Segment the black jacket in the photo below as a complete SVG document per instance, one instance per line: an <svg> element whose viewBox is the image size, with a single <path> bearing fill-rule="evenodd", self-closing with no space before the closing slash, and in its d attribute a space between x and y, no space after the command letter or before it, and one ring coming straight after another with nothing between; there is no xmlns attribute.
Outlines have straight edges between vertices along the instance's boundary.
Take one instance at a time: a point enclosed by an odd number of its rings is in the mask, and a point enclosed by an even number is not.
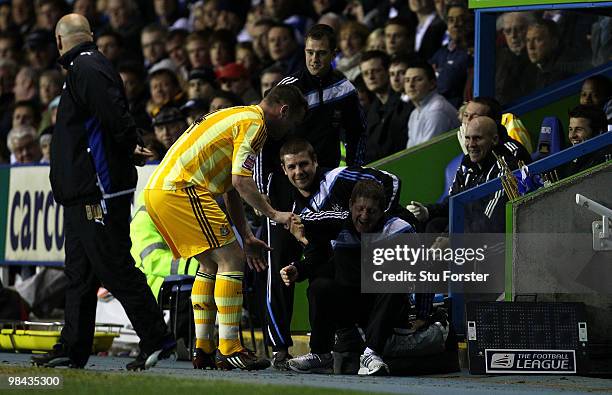
<svg viewBox="0 0 612 395"><path fill-rule="evenodd" d="M505 233L505 205L508 200L504 190L500 188L497 192L478 200L465 205L465 233ZM492 180L500 176L502 171L493 154L489 153L480 163L474 163L470 160L469 155L465 155L457 172L449 193L450 197ZM427 205L430 218L437 217L447 217L449 213L449 196L441 203ZM502 146L494 147L496 153L504 158L509 168L514 171L518 166L515 157Z"/></svg>
<svg viewBox="0 0 612 395"><path fill-rule="evenodd" d="M94 43L83 43L73 48L59 59L59 63L68 71L58 110L57 121L51 145L51 159L50 179L55 201L66 206L97 202L101 200L131 193L135 190L137 175L133 162L133 152L138 140L138 136L133 118L130 116L121 78L112 65L97 49Z"/></svg>
<svg viewBox="0 0 612 395"><path fill-rule="evenodd" d="M412 102L406 103L402 101L399 93L391 91L387 101L384 105L379 99L375 99L368 112L367 119L367 134L366 163L370 163L405 149L408 138L408 132L407 128L409 117L415 107Z"/></svg>
<svg viewBox="0 0 612 395"><path fill-rule="evenodd" d="M289 135L303 137L311 143L317 156L319 166L331 168L338 166L340 162L340 141L342 136L346 144L346 165L360 165L364 163L364 158L366 141L365 116L359 102L357 92L352 83L340 72L333 70L321 78L311 75L305 67L303 70L281 80L279 84L294 85L300 89L308 102L309 108L305 118L301 125ZM282 142L275 142L268 138L259 158L255 171L255 179L261 192L265 192L265 186L269 173L273 171L281 171L278 155Z"/></svg>

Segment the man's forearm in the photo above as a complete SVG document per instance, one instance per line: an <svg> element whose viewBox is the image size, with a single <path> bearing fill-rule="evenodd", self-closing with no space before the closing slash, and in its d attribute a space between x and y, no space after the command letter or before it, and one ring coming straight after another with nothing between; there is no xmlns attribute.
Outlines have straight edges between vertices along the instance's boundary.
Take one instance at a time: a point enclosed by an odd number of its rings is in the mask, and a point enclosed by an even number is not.
<svg viewBox="0 0 612 395"><path fill-rule="evenodd" d="M239 194L249 205L258 210L264 215L273 220L277 212L268 204L258 190L254 181L251 177L232 175L232 183Z"/></svg>

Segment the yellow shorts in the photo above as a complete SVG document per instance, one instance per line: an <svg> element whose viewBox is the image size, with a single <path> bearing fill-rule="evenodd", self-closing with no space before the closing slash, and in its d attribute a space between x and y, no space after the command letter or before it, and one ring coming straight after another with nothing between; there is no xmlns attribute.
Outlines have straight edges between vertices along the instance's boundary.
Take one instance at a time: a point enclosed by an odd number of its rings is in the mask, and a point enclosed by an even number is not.
<svg viewBox="0 0 612 395"><path fill-rule="evenodd" d="M146 209L154 223L172 251L175 258L181 257L186 258L192 257L205 251L223 246L230 243L236 239L228 220L210 192L204 188L196 186L191 186L177 191L159 190L146 190L144 195Z"/></svg>

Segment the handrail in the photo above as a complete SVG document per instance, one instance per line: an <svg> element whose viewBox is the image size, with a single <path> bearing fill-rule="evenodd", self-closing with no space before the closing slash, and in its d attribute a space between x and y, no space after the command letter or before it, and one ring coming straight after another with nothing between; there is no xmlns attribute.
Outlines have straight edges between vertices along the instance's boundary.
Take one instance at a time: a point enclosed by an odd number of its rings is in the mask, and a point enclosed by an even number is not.
<svg viewBox="0 0 612 395"><path fill-rule="evenodd" d="M607 132L602 134L570 148L564 150L532 163L528 165L529 169L532 174L536 174L548 171L579 157L596 151L607 145L612 144L612 132ZM450 196L449 205L450 209L449 214L450 221L449 228L450 233L464 233L464 207L466 203L482 198L495 192L501 188L501 180L497 178L492 180L451 197ZM515 176L520 177L520 168L512 172Z"/></svg>

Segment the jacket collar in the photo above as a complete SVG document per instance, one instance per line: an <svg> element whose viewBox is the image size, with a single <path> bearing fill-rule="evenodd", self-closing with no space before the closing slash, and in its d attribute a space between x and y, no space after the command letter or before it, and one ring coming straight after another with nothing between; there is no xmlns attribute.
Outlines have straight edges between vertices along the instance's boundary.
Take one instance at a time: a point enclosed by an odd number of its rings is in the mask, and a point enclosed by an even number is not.
<svg viewBox="0 0 612 395"><path fill-rule="evenodd" d="M62 56L58 59L58 63L67 70L70 66L71 62L79 55L84 51L97 50L97 45L93 42L86 42L77 45L67 52Z"/></svg>

